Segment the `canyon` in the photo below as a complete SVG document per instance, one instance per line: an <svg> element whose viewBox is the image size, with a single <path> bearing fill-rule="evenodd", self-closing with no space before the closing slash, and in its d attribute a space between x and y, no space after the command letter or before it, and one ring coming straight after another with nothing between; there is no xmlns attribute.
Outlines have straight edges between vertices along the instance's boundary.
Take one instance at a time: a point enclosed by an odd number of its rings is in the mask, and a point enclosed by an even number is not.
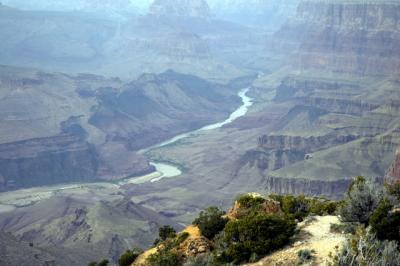
<svg viewBox="0 0 400 266"><path fill-rule="evenodd" d="M187 225L200 210L211 205L228 208L237 194L253 191L258 193L301 194L341 199L355 176L362 175L380 183L386 175L399 179L400 111L399 3L393 1L309 0L277 2L273 5L268 1L208 1L185 1L178 7L175 1L155 1L146 14L127 16L125 20L92 16L82 19L78 12L66 12L49 18L54 27L43 24L43 12L25 11L1 6L0 31L8 36L1 45L0 93L0 190L30 188L26 191L16 190L18 204L11 204L7 193L0 197L0 230L10 232L23 244L29 242L42 248L46 258L65 256L75 265L80 261L99 260L97 250L114 261L123 250L134 246L149 247L160 225L169 224L177 228ZM248 87L244 96L252 100L243 115L222 123L242 104L237 92ZM172 178L154 177L155 163L173 166L180 171ZM59 48L53 33L58 32L65 38ZM255 14L255 20L238 17L236 13ZM58 48L40 50L42 41ZM25 202L19 195L34 194ZM56 185L51 189L30 187ZM75 32L76 25L86 25ZM66 256L63 249L75 254ZM50 248L54 242L60 249ZM97 32L93 38L87 32Z"/></svg>
<svg viewBox="0 0 400 266"><path fill-rule="evenodd" d="M4 115L1 122L0 162L1 168L1 190L16 188L80 181L109 180L146 174L154 171L154 167L149 164L145 157L134 152L180 133L201 127L214 121L220 120L234 110L240 99L227 87L205 81L193 76L185 75L171 71L156 75L147 74L135 81L125 84L118 79L107 79L100 76L81 75L79 76L45 73L32 69L25 69L2 67L0 77L2 92L1 108ZM30 109L23 107L29 102Z"/></svg>

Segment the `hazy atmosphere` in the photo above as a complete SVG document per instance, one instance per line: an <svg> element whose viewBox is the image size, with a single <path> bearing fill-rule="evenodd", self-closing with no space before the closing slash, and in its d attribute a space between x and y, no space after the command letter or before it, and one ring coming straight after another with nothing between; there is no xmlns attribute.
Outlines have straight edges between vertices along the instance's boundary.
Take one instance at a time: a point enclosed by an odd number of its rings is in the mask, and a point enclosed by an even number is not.
<svg viewBox="0 0 400 266"><path fill-rule="evenodd" d="M29 0L0 0L0 266L114 266L333 265L400 265L400 1L382 0Z"/></svg>

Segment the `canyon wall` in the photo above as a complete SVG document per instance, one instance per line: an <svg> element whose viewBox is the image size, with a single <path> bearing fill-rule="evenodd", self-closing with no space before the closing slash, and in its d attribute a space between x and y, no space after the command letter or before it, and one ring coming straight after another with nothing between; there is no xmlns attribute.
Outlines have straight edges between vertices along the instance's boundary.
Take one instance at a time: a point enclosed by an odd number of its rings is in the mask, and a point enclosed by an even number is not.
<svg viewBox="0 0 400 266"><path fill-rule="evenodd" d="M400 181L400 152L399 148L396 152L394 161L392 165L389 170L388 174L389 178L399 181Z"/></svg>
<svg viewBox="0 0 400 266"><path fill-rule="evenodd" d="M400 59L400 4L394 1L304 0L299 3L296 14L291 18L274 34L274 38L267 44L269 48L290 56L289 70L283 70L280 77L272 82L267 78L256 84L267 89L265 93L259 88L260 98L268 99L271 88L275 93L272 99L263 105L264 109L252 114L251 122L264 130L255 141L258 147L245 151L238 160L234 173L235 178L252 175L254 180L264 180L268 190L284 193L298 193L332 195L339 195L344 193L349 182L354 176L361 175L372 178L383 176L393 160L392 155L398 146L400 122L398 118ZM391 169L390 175L398 176L396 162ZM251 118L242 120L244 125ZM270 117L264 125L265 117Z"/></svg>
<svg viewBox="0 0 400 266"><path fill-rule="evenodd" d="M334 1L304 0L299 5L296 16L289 20L276 34L276 38L287 44L291 44L293 48L299 49L299 54L295 62L302 70L311 69L326 70L330 71L363 75L398 75L400 71L400 3L393 1Z"/></svg>

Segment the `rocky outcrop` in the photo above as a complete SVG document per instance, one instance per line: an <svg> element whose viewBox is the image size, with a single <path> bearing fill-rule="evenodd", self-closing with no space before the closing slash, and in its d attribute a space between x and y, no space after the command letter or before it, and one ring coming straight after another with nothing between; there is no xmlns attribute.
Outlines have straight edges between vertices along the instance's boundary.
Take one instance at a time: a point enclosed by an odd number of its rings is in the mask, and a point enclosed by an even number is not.
<svg viewBox="0 0 400 266"><path fill-rule="evenodd" d="M393 1L338 1L330 0L326 1L310 0L304 0L299 5L296 16L285 24L275 36L283 42L295 44L300 51L296 64L302 69L315 69L363 75L398 75L400 71L400 48L399 22L400 4Z"/></svg>
<svg viewBox="0 0 400 266"><path fill-rule="evenodd" d="M201 236L197 238L193 238L186 240L180 248L183 250L183 255L188 258L195 257L199 255L207 253L211 250L212 250L212 245L210 241L206 238L202 236Z"/></svg>

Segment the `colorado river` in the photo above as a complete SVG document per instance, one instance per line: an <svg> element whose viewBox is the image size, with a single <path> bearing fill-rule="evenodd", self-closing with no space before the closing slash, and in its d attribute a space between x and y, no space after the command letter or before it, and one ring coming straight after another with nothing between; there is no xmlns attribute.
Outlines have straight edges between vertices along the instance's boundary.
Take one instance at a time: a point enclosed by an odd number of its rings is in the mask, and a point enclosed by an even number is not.
<svg viewBox="0 0 400 266"><path fill-rule="evenodd" d="M198 133L217 129L231 123L237 119L247 114L248 110L253 104L253 99L247 96L249 88L245 88L238 93L238 95L242 100L242 105L237 109L224 121L208 125L196 130L182 134L176 136L170 139L163 142L141 150L137 153L143 154L151 150L163 147L174 144L179 141L183 139L188 138ZM158 175L156 178L153 173L147 176L135 178L130 179L129 183L134 183L155 182L159 181L164 178L176 177L182 174L182 171L177 167L173 165L167 163L161 162L150 162L155 168Z"/></svg>

